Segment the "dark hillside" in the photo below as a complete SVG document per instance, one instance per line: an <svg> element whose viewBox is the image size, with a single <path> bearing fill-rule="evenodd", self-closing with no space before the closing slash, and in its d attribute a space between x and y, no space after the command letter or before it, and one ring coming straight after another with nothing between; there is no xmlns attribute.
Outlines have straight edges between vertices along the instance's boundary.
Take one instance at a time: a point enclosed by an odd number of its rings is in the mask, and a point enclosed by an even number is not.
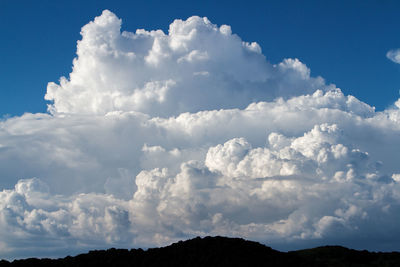
<svg viewBox="0 0 400 267"><path fill-rule="evenodd" d="M373 253L366 251L358 251L340 247L329 246L283 253L258 243L237 238L215 237L198 238L178 242L166 247L149 249L145 251L141 249L114 249L94 251L73 257L69 256L62 259L34 259L16 260L12 262L0 261L0 266L78 266L130 266L135 267L144 266L148 267L157 266L189 266L193 267L202 266L297 266L400 266L400 253Z"/></svg>
<svg viewBox="0 0 400 267"><path fill-rule="evenodd" d="M365 250L361 251L354 250L339 246L323 246L325 247L320 247L309 249L294 251L287 253L290 255L295 255L300 257L305 260L312 261L315 266L349 266L356 267L361 266L400 266L400 253L398 252L385 253L379 252L370 252Z"/></svg>

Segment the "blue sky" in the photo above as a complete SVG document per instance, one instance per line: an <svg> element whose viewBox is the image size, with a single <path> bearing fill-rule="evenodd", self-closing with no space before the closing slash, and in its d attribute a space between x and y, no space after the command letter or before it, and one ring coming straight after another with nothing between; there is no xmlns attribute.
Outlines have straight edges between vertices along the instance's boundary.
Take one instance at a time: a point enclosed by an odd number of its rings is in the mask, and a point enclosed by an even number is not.
<svg viewBox="0 0 400 267"><path fill-rule="evenodd" d="M100 14L103 9L109 9L123 19L122 30L131 30L139 28L167 30L168 25L176 18L185 19L192 15L206 16L214 23L231 25L233 32L238 34L244 41L255 41L261 45L264 54L271 63L277 63L288 57L298 58L310 68L313 76L321 75L329 82L335 84L347 94L351 94L380 110L392 104L398 98L400 86L400 67L384 57L387 51L400 46L400 36L397 31L400 20L399 14L400 6L399 1L208 1L52 1L44 0L38 1L0 0L0 32L2 36L0 46L0 115L20 115L26 112L46 112L46 103L43 98L48 81L58 82L59 77L69 75L76 49L76 41L81 38L79 33L82 26Z"/></svg>

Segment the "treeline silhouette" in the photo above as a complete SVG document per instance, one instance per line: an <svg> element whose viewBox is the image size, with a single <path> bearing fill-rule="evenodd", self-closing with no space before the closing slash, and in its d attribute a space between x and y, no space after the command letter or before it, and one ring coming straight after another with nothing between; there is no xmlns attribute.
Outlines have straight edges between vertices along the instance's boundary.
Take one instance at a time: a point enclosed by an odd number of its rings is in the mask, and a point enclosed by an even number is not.
<svg viewBox="0 0 400 267"><path fill-rule="evenodd" d="M169 267L188 266L192 267L201 266L290 266L308 267L319 266L338 266L342 267L349 266L400 266L400 253L396 252L387 253L377 252L359 251L337 246L329 246L289 252L281 252L253 241L248 241L238 238L216 237L208 237L202 238L198 237L190 240L183 241L161 248L152 248L147 250L137 249L114 249L90 251L86 254L81 254L73 257L69 256L61 259L41 259L31 258L9 262L4 260L0 261L0 267L7 266L80 266L123 266L142 267L164 266Z"/></svg>

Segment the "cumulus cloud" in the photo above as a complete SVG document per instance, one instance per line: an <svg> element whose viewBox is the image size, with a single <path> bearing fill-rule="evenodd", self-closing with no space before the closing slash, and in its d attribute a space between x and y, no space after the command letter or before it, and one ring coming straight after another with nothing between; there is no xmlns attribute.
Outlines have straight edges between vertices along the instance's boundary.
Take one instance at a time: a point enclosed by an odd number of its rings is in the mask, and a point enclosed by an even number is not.
<svg viewBox="0 0 400 267"><path fill-rule="evenodd" d="M48 114L26 114L0 121L0 187L0 237L1 257L48 256L63 256L67 252L81 252L90 248L156 246L199 235L219 235L238 236L259 241L280 249L291 249L334 243L362 249L389 250L396 249L400 239L397 225L400 203L398 151L400 144L400 111L397 103L390 109L380 112L352 96L347 96L333 85L326 85L322 77L312 77L309 69L297 59L284 59L281 63L272 64L267 61L258 44L244 42L226 25L216 26L206 18L192 17L186 20L174 20L167 35L161 31L120 32L121 20L108 10L82 28L82 40L78 42L77 55L69 78L61 78L59 83L49 83L45 99L51 100Z"/></svg>
<svg viewBox="0 0 400 267"><path fill-rule="evenodd" d="M393 50L389 50L386 55L386 57L395 63L400 64L400 49L395 49Z"/></svg>
<svg viewBox="0 0 400 267"><path fill-rule="evenodd" d="M111 246L117 243L120 245L131 241L128 207L126 202L116 199L109 195L87 194L81 194L68 197L50 194L46 185L37 178L18 180L13 190L4 190L0 193L1 235L6 248L1 256L16 254L13 250L19 250L23 253L34 256L34 250L39 255L44 256L62 252L65 247L71 248L78 242L82 248L102 244Z"/></svg>
<svg viewBox="0 0 400 267"><path fill-rule="evenodd" d="M176 20L170 25L168 35L160 30L154 31L138 30L134 33L125 31L121 33L121 20L108 10L81 29L82 39L78 42L77 55L73 63L73 70L69 78L61 77L59 84L53 82L49 83L45 98L53 102L48 108L52 114L65 113L104 114L114 111L138 111L153 115L165 117L171 115L178 115L182 112L225 108L244 107L252 101L272 99L278 96L288 97L326 88L323 79L310 77L310 70L297 59L287 59L275 66L267 62L258 44L245 42L238 36L232 33L230 26L224 25L219 27L211 23L207 18L191 17L185 21Z"/></svg>

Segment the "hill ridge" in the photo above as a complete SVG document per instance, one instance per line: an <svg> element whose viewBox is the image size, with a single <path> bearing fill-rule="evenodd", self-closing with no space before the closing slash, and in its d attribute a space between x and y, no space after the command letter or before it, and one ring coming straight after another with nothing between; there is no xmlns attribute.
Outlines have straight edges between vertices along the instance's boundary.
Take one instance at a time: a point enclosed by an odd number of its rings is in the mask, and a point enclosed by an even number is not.
<svg viewBox="0 0 400 267"><path fill-rule="evenodd" d="M148 267L157 266L189 266L193 267L200 266L295 266L392 266L400 266L400 252L378 252L360 251L340 246L326 246L287 252L281 252L272 248L254 241L250 241L240 238L234 238L218 236L208 237L198 237L184 241L180 241L164 247L144 249L120 249L112 248L105 250L92 250L87 253L56 259L42 259L32 258L17 260L10 262L4 260L0 261L0 267L7 266L118 266L144 266Z"/></svg>

